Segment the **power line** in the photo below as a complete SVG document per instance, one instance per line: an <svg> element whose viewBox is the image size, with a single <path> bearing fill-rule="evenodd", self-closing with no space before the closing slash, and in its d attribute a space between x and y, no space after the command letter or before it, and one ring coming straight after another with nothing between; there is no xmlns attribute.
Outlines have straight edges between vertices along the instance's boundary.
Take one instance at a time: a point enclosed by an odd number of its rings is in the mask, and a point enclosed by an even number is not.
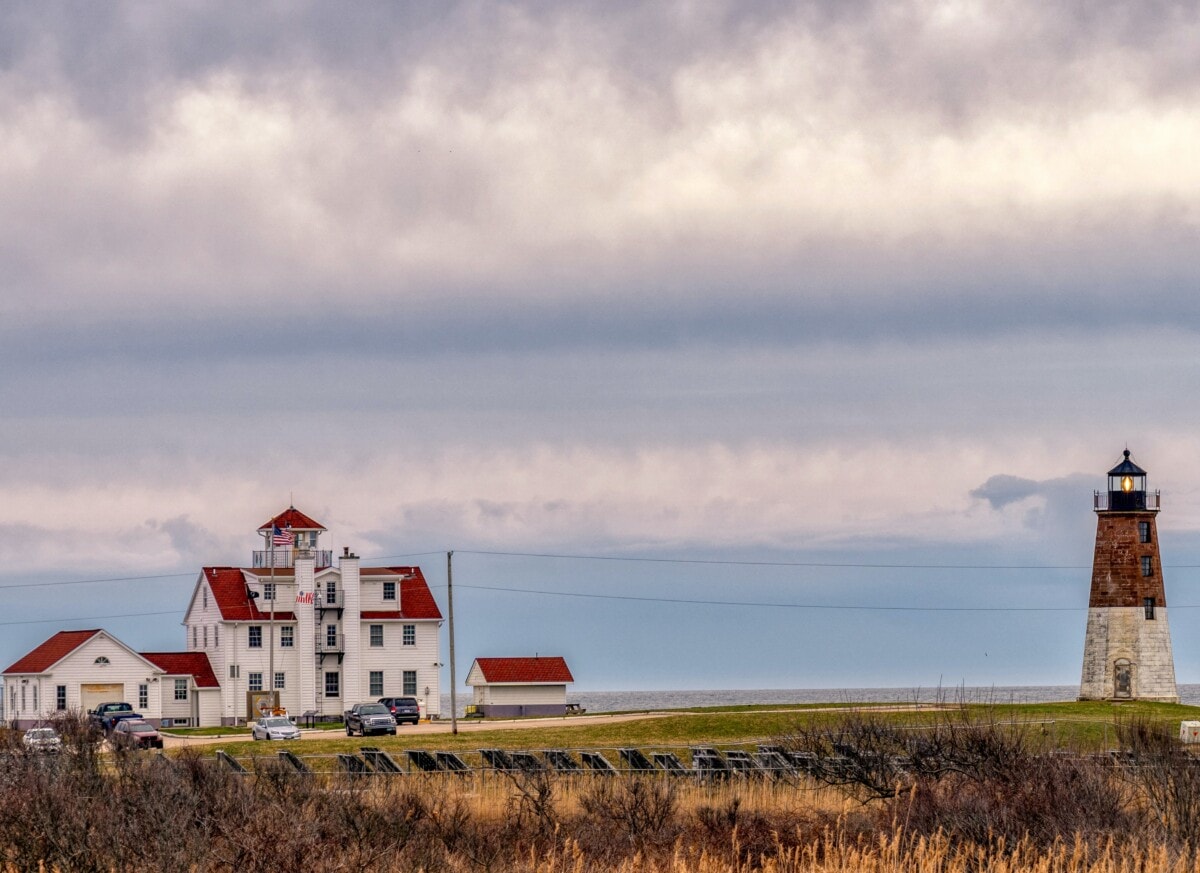
<svg viewBox="0 0 1200 873"><path fill-rule="evenodd" d="M447 550L440 550L436 551L429 551L425 552L395 555L374 556L361 559L367 561L379 561L436 556L443 558Z"/></svg>
<svg viewBox="0 0 1200 873"><path fill-rule="evenodd" d="M762 602L634 596L555 591L507 587L460 584L459 587L510 593L517 593L610 600L680 604L826 610L899 611L926 612L1037 612L1084 611L1089 607L940 607L831 604L804 604L780 602Z"/></svg>
<svg viewBox="0 0 1200 873"><path fill-rule="evenodd" d="M180 614L181 610L171 610L169 611L147 612L69 618L57 618L0 622L0 626L28 625L33 624L93 621L100 619L144 617Z"/></svg>
<svg viewBox="0 0 1200 873"><path fill-rule="evenodd" d="M784 567L872 569L1019 570L1071 570L1090 569L1090 565L998 565L940 564L829 562L765 561L609 556L576 554L544 553L456 549L456 553L486 556L517 557L551 559L580 560L733 566Z"/></svg>
<svg viewBox="0 0 1200 873"><path fill-rule="evenodd" d="M0 585L0 590L61 586L130 581L141 581L174 578L185 578L198 575L194 573L168 574L118 577L95 579L67 580L23 583Z"/></svg>

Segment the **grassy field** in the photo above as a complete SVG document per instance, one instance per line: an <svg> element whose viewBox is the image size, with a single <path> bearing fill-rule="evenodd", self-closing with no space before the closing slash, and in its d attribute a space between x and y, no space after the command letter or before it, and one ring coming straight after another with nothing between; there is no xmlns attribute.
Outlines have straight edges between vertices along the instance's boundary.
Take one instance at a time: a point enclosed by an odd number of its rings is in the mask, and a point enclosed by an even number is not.
<svg viewBox="0 0 1200 873"><path fill-rule="evenodd" d="M804 726L835 721L857 707L816 705L791 707L770 706L723 708L673 713L631 721L613 721L597 715L593 723L567 726L554 719L530 719L527 727L440 734L406 734L402 726L396 736L348 737L338 728L319 738L271 745L253 742L244 728L219 746L233 756L274 755L277 748L289 748L302 755L333 755L340 752L352 752L365 745L376 746L394 754L411 749L433 749L468 753L481 748L532 749L556 748L613 750L627 745L645 749L685 748L691 745L751 746L789 736ZM1114 747L1116 723L1137 718L1160 723L1177 733L1179 721L1200 719L1200 707L1150 703L1065 702L1061 703L973 705L962 707L903 709L885 705L878 710L879 716L916 729L939 720L958 717L1019 723L1041 732L1051 746L1076 751L1101 751Z"/></svg>

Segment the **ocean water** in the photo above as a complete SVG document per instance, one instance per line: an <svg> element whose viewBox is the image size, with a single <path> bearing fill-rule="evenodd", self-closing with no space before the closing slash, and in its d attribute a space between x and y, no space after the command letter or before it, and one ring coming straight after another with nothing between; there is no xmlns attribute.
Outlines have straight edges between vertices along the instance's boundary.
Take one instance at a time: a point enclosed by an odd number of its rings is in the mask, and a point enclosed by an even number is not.
<svg viewBox="0 0 1200 873"><path fill-rule="evenodd" d="M568 692L567 701L578 704L590 713L681 709L745 704L862 703L930 703L938 701L976 703L1026 703L1072 701L1078 696L1079 685L1060 686L1012 686L933 688L877 688L633 691ZM1182 704L1200 705L1200 685L1177 685ZM456 699L460 717L470 700L470 689ZM450 713L450 695L442 695L442 713Z"/></svg>

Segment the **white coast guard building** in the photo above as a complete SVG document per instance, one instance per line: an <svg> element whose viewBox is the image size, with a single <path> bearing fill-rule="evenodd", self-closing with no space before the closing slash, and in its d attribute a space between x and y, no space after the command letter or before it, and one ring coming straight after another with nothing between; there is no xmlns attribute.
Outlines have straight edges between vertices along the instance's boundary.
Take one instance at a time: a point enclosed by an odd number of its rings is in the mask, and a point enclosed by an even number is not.
<svg viewBox="0 0 1200 873"><path fill-rule="evenodd" d="M389 696L415 696L425 717L440 715L440 611L418 566L365 567L347 548L335 561L330 551L319 548L324 527L292 506L259 527L263 548L253 552L250 567L207 566L200 572L184 617L184 652L140 654L103 631L71 631L57 634L3 672L5 718L26 727L66 709L84 711L106 700L127 700L156 723L169 719L173 725L217 725L257 718L260 711L274 703L296 718L308 714L335 716L354 703Z"/></svg>

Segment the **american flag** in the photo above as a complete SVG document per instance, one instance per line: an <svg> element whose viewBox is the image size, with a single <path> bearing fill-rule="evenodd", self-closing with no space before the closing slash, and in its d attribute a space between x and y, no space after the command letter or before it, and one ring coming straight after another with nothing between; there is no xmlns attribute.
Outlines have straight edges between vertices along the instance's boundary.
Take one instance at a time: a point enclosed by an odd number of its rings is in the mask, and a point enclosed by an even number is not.
<svg viewBox="0 0 1200 873"><path fill-rule="evenodd" d="M290 525L285 529L280 529L277 525L273 525L272 545L279 546L288 546L293 545L295 538Z"/></svg>

